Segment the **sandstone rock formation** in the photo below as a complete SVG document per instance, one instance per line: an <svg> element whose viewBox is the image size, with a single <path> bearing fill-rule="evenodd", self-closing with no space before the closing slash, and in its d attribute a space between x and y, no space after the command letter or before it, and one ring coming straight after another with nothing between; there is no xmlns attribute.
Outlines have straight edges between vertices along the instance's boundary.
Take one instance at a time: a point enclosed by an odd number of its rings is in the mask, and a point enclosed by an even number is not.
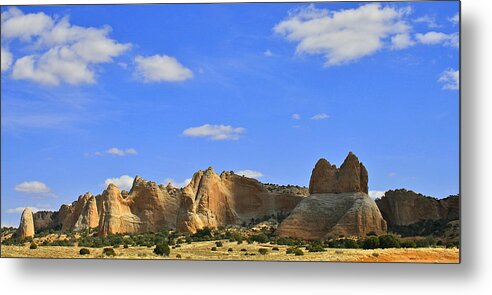
<svg viewBox="0 0 492 295"><path fill-rule="evenodd" d="M277 192L269 191L266 186L255 179L245 177L228 172L223 172L219 177L210 166L207 170L195 173L190 183L183 189L180 207L177 218L177 230L193 232L204 227L215 227L228 224L240 224L244 222L248 222L252 219L279 214L288 214L305 197L285 190Z"/></svg>
<svg viewBox="0 0 492 295"><path fill-rule="evenodd" d="M355 192L361 192L368 193L368 174L365 167L351 151L344 161L340 168L330 164L326 159L320 159L316 164L311 176L309 188L309 193L332 193Z"/></svg>
<svg viewBox="0 0 492 295"><path fill-rule="evenodd" d="M376 202L384 218L387 222L389 227L411 225L423 220L438 220L449 221L459 219L459 196L452 196L440 200L422 195L409 190L401 189L387 191L383 197Z"/></svg>
<svg viewBox="0 0 492 295"><path fill-rule="evenodd" d="M33 217L34 227L37 231L41 231L50 229L55 227L55 221L57 214L57 212L49 211L39 211L35 213L33 213Z"/></svg>
<svg viewBox="0 0 492 295"><path fill-rule="evenodd" d="M373 200L367 195L363 193L357 192L355 193L341 193L337 194L333 193L313 194L302 201L280 225L276 232L277 235L285 237L292 237L307 240L321 240L331 238L337 238L341 236L348 237L356 236L361 238L371 232L378 234L384 234L387 230L386 224Z"/></svg>
<svg viewBox="0 0 492 295"><path fill-rule="evenodd" d="M93 228L97 228L99 223L99 216L95 197L94 197L89 193L79 196L78 200L69 205L63 204L57 213L53 217L53 224L58 227L59 227L64 231L78 231L87 229L88 227Z"/></svg>
<svg viewBox="0 0 492 295"><path fill-rule="evenodd" d="M16 233L16 236L23 239L24 238L33 237L35 232L34 229L33 213L32 212L29 208L25 208L21 216L20 224L18 229Z"/></svg>
<svg viewBox="0 0 492 295"><path fill-rule="evenodd" d="M140 232L141 224L140 218L131 212L130 207L127 200L123 198L118 188L114 184L109 184L108 188L103 192L101 200L102 201L101 210L101 214L99 224L99 235L104 236L109 234L124 233L133 233Z"/></svg>
<svg viewBox="0 0 492 295"><path fill-rule="evenodd" d="M368 187L368 174L366 169L351 151L339 169L324 159L320 159L313 170L310 181L309 191L311 195L300 202L292 212L280 225L275 234L281 236L298 238L308 240L314 240L332 238L336 238L340 236L364 236L371 232L378 234L384 234L387 230L387 225L374 201L367 195Z"/></svg>

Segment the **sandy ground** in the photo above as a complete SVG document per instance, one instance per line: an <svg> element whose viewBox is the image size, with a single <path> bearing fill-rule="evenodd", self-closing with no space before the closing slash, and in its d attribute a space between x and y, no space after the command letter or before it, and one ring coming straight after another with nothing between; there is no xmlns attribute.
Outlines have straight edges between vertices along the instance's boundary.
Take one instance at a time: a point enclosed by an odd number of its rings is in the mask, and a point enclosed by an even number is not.
<svg viewBox="0 0 492 295"><path fill-rule="evenodd" d="M223 241L223 247L218 247L216 251L210 251L215 244L214 240L206 242L195 242L191 244L182 244L180 248L171 249L171 253L169 257L156 256L153 252L153 248L141 247L130 247L126 249L120 247L115 249L116 254L115 259L177 259L177 254L181 255L181 259L192 260L248 260L271 261L323 261L346 262L409 262L432 263L459 263L459 249L429 248L407 249L379 249L373 250L351 249L328 249L324 252L312 253L305 250L303 257L285 253L288 247L268 244L250 244L244 243L239 245L234 242ZM90 248L90 255L79 255L80 247L68 247L40 246L36 249L29 249L29 244L23 246L1 246L1 257L25 257L48 258L108 258L102 254L103 248ZM261 248L268 248L268 255L262 255L257 251ZM272 247L278 247L280 251L273 251ZM244 248L248 251L240 251ZM230 247L233 251L229 252Z"/></svg>

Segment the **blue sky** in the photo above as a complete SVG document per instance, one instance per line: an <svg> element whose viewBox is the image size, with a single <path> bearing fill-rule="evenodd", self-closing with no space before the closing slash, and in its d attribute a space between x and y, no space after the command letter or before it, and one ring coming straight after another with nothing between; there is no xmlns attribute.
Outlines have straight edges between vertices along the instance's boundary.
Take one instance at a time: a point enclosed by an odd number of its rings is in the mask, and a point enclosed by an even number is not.
<svg viewBox="0 0 492 295"><path fill-rule="evenodd" d="M440 198L459 191L459 94L457 80L459 75L458 22L459 3L442 1L376 4L358 3L190 5L48 6L2 7L2 131L1 180L2 224L17 225L22 207L58 210L61 204L71 202L85 192L100 193L110 181L126 187L136 174L162 184L170 180L181 186L195 171L213 166L216 171L233 170L273 183L307 185L313 165L322 157L339 166L350 150L356 154L369 170L369 188L373 196L388 189L405 188Z"/></svg>

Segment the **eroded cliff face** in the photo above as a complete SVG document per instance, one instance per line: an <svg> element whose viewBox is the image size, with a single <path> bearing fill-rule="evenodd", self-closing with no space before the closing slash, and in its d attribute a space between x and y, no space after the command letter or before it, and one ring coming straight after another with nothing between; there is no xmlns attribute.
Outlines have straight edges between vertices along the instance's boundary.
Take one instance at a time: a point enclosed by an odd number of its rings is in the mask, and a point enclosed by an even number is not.
<svg viewBox="0 0 492 295"><path fill-rule="evenodd" d="M422 195L409 190L401 189L387 191L381 199L375 200L383 216L390 227L411 225L424 220L442 220L446 222L459 219L459 196L453 196L440 200Z"/></svg>
<svg viewBox="0 0 492 295"><path fill-rule="evenodd" d="M354 154L350 152L339 169L324 159L320 159L313 170L310 181L309 191L311 195L301 201L288 217L278 227L276 234L285 237L292 237L307 240L319 240L323 239L353 236L362 237L371 232L378 234L383 234L387 232L387 225L374 201L367 194L368 173L366 169Z"/></svg>
<svg viewBox="0 0 492 295"><path fill-rule="evenodd" d="M87 229L88 227L93 228L97 228L99 223L99 215L95 197L88 193L79 196L78 200L69 205L64 204L60 207L59 211L54 213L52 217L52 223L54 227L57 227L64 231L78 231Z"/></svg>
<svg viewBox="0 0 492 295"><path fill-rule="evenodd" d="M34 227L36 231L41 231L50 229L55 227L55 222L57 214L57 212L49 211L39 211L35 213L33 213L33 217Z"/></svg>
<svg viewBox="0 0 492 295"><path fill-rule="evenodd" d="M190 183L183 189L180 207L177 220L177 230L193 232L204 227L216 227L229 224L240 224L255 218L279 214L289 214L293 209L304 197L293 191L269 191L266 186L254 179L241 176L224 171L219 177L210 166L207 170L195 173Z"/></svg>

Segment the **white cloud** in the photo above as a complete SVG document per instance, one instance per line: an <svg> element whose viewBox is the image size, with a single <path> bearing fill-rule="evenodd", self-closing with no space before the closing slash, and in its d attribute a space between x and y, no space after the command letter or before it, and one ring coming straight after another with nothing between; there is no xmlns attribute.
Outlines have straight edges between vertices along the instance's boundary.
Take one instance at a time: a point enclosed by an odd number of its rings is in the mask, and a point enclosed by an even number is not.
<svg viewBox="0 0 492 295"><path fill-rule="evenodd" d="M321 120L329 118L330 117L326 114L324 113L320 113L318 114L317 114L311 117L311 120Z"/></svg>
<svg viewBox="0 0 492 295"><path fill-rule="evenodd" d="M273 54L271 50L266 50L264 53L264 55L269 57L273 56Z"/></svg>
<svg viewBox="0 0 492 295"><path fill-rule="evenodd" d="M135 155L137 154L137 152L134 148L130 148L126 149L125 150L114 147L105 151L106 154L114 155L118 156Z"/></svg>
<svg viewBox="0 0 492 295"><path fill-rule="evenodd" d="M442 44L447 46L458 47L459 45L459 37L458 33L456 33L448 34L440 32L433 31L423 34L419 33L415 35L415 37L420 43L428 45L433 45Z"/></svg>
<svg viewBox="0 0 492 295"><path fill-rule="evenodd" d="M17 207L15 208L7 209L7 213L22 213L26 207ZM52 211L52 209L48 208L41 208L28 206L27 208L28 208L34 213L38 212L39 211Z"/></svg>
<svg viewBox="0 0 492 295"><path fill-rule="evenodd" d="M17 191L29 193L49 193L50 189L47 185L42 182L38 181L26 181L16 185L14 189Z"/></svg>
<svg viewBox="0 0 492 295"><path fill-rule="evenodd" d="M261 172L252 170L241 170L239 171L235 171L235 174L243 176L250 178L254 178L256 179L261 177L264 175Z"/></svg>
<svg viewBox="0 0 492 295"><path fill-rule="evenodd" d="M2 28L1 33L3 38L19 38L25 41L30 41L31 37L39 35L43 32L52 28L53 26L53 19L42 12L34 14L35 13L24 15L19 9L15 8L11 8L5 12L1 14L2 22Z"/></svg>
<svg viewBox="0 0 492 295"><path fill-rule="evenodd" d="M448 19L451 22L456 25L459 24L460 18L459 13L456 14L452 17Z"/></svg>
<svg viewBox="0 0 492 295"><path fill-rule="evenodd" d="M241 134L245 132L245 128L239 127L235 127L228 125L216 125L206 124L201 126L189 128L183 131L183 136L194 137L203 137L208 138L214 140L238 140Z"/></svg>
<svg viewBox="0 0 492 295"><path fill-rule="evenodd" d="M109 178L105 180L104 184L106 187L110 184L114 184L115 185L121 190L130 190L133 184L134 178L127 175L122 175L122 176L114 178Z"/></svg>
<svg viewBox="0 0 492 295"><path fill-rule="evenodd" d="M387 175L390 177L393 177L397 175L397 173L395 172L391 172Z"/></svg>
<svg viewBox="0 0 492 295"><path fill-rule="evenodd" d="M450 68L441 73L441 74L438 80L438 82L442 83L443 85L442 89L449 90L458 90L459 88L459 70L455 70Z"/></svg>
<svg viewBox="0 0 492 295"><path fill-rule="evenodd" d="M180 188L184 187L190 183L191 182L191 178L188 178L186 179L182 182L178 182L176 181L172 178L167 178L164 180L164 184L167 185L169 183L170 183L175 187Z"/></svg>
<svg viewBox="0 0 492 295"><path fill-rule="evenodd" d="M384 197L385 191L379 191L373 190L375 191L369 191L368 193L370 197L370 198L374 199L381 198L383 195Z"/></svg>
<svg viewBox="0 0 492 295"><path fill-rule="evenodd" d="M14 64L12 75L14 79L30 80L45 85L58 85L63 82L73 85L95 83L96 79L95 65L112 62L114 58L131 48L131 44L122 44L108 37L111 29L108 25L102 28L82 27L70 24L68 17L58 18L48 16L43 13L33 14L24 14L16 8L12 8L5 12L6 19L2 13L2 37L8 39L19 39L25 43L29 43L29 47L34 53L19 58Z"/></svg>
<svg viewBox="0 0 492 295"><path fill-rule="evenodd" d="M298 114L292 114L292 119L295 120L300 120L301 118L302 117Z"/></svg>
<svg viewBox="0 0 492 295"><path fill-rule="evenodd" d="M155 55L147 57L139 56L135 57L136 69L136 75L143 79L146 82L178 82L193 78L193 72L181 64L173 57L165 55Z"/></svg>
<svg viewBox="0 0 492 295"><path fill-rule="evenodd" d="M287 18L274 27L274 31L292 42L297 42L296 53L317 54L324 55L326 59L325 66L340 65L374 53L385 47L385 41L395 35L408 33L410 27L403 18L412 11L408 8L396 9L390 6L383 6L379 4L367 4L354 9L332 11L325 9L318 9L311 5L291 12Z"/></svg>
<svg viewBox="0 0 492 295"><path fill-rule="evenodd" d="M438 25L434 16L425 15L425 16L420 17L413 20L416 23L423 23L429 28L439 28L440 26Z"/></svg>
<svg viewBox="0 0 492 295"><path fill-rule="evenodd" d="M391 39L392 48L395 49L403 49L414 45L415 43L411 38L409 34L403 33L405 34L400 34L394 35Z"/></svg>
<svg viewBox="0 0 492 295"><path fill-rule="evenodd" d="M3 47L1 47L0 55L1 65L0 69L2 73L3 72L9 69L12 63L13 59L13 57L10 51Z"/></svg>

